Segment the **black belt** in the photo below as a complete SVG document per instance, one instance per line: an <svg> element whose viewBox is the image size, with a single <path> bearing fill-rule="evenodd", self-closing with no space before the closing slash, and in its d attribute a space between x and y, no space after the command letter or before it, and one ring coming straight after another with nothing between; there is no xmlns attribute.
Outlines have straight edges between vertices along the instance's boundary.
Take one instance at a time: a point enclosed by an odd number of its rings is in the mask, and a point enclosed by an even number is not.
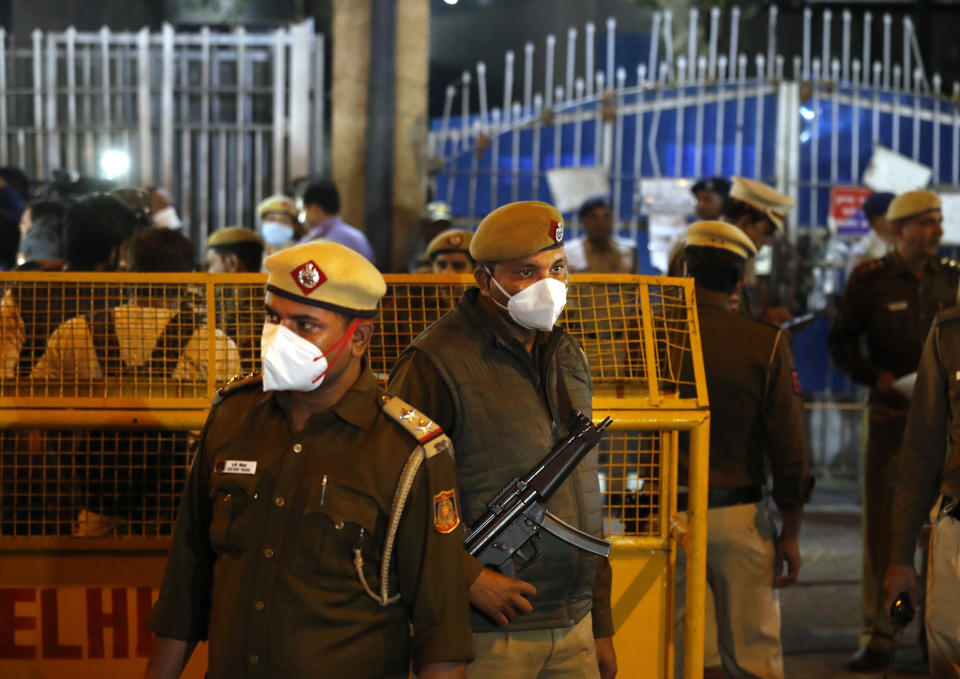
<svg viewBox="0 0 960 679"><path fill-rule="evenodd" d="M729 489L708 489L708 509L720 508L744 504L751 504L763 501L764 497L763 487L759 485ZM686 490L679 490L677 503L678 511L686 511L688 504L688 494Z"/></svg>

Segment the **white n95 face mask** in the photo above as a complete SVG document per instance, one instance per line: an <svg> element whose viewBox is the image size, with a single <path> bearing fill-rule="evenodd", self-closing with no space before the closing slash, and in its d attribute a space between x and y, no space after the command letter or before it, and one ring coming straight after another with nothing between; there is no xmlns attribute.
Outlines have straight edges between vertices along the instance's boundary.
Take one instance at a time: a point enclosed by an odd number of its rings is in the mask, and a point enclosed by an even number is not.
<svg viewBox="0 0 960 679"><path fill-rule="evenodd" d="M280 324L264 323L261 340L261 350L264 391L274 390L308 392L319 387L332 364L337 361L355 331L358 321L354 321L346 332L330 349L330 353L336 352L329 361L326 354L315 345Z"/></svg>
<svg viewBox="0 0 960 679"><path fill-rule="evenodd" d="M277 246L283 245L291 240L294 234L294 230L292 226L279 222L267 220L263 222L261 226L261 234L264 240L268 245Z"/></svg>
<svg viewBox="0 0 960 679"><path fill-rule="evenodd" d="M168 206L158 211L152 215L152 219L153 223L156 227L174 229L182 227L182 222L173 206Z"/></svg>
<svg viewBox="0 0 960 679"><path fill-rule="evenodd" d="M497 305L506 310L512 319L522 327L532 330L551 331L566 303L567 286L562 282L554 278L547 278L540 280L524 289L514 295L510 295L498 282L490 271L492 282L509 298L506 307L493 300Z"/></svg>

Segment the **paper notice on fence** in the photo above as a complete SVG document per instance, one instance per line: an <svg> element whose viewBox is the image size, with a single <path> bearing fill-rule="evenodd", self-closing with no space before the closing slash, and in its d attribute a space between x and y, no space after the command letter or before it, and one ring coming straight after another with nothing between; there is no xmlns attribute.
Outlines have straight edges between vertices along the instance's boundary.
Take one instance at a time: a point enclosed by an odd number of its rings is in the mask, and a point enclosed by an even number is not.
<svg viewBox="0 0 960 679"><path fill-rule="evenodd" d="M675 214L690 215L694 214L695 201L691 192L692 180L684 178L673 178L671 179L643 179L640 184L640 192L639 199L642 203L642 212L649 214Z"/></svg>
<svg viewBox="0 0 960 679"><path fill-rule="evenodd" d="M944 234L940 242L944 245L951 245L955 246L960 245L960 192L953 191L949 192L939 191L942 203L942 213L943 219L942 226Z"/></svg>
<svg viewBox="0 0 960 679"><path fill-rule="evenodd" d="M546 174L548 183L555 207L564 213L578 210L587 199L601 196L608 197L610 193L609 175L607 169L596 167L573 167L547 170Z"/></svg>
<svg viewBox="0 0 960 679"><path fill-rule="evenodd" d="M874 152L864 173L862 183L876 192L887 192L898 194L908 191L923 189L929 185L932 175L931 168L884 147L878 145L874 147Z"/></svg>

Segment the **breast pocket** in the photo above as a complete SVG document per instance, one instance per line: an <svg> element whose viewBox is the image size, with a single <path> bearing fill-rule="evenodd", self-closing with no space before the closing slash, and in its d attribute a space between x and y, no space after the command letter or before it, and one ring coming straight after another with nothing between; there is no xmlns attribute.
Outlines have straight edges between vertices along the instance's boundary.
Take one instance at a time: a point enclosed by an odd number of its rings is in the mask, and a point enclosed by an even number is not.
<svg viewBox="0 0 960 679"><path fill-rule="evenodd" d="M378 552L373 546L378 543L377 532L377 523L380 512L377 504L371 497L328 478L327 483L320 480L310 482L306 500L297 531L297 544L295 548L299 568L307 573L330 575L348 573L353 573L353 549L361 547L365 562Z"/></svg>
<svg viewBox="0 0 960 679"><path fill-rule="evenodd" d="M240 555L246 550L251 534L251 525L252 505L258 500L257 483L258 479L254 477L241 480L232 478L222 477L214 480L211 496L212 509L209 530L210 546L219 554Z"/></svg>

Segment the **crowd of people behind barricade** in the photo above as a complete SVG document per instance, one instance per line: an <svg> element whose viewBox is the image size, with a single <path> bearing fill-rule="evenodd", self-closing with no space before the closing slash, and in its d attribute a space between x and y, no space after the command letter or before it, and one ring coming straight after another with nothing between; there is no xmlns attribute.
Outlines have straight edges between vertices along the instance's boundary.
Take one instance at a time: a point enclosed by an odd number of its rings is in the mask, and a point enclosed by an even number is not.
<svg viewBox="0 0 960 679"><path fill-rule="evenodd" d="M303 515L324 515L338 531L355 519L353 564L337 577L358 578L364 589L344 606L388 605L387 592L398 586L405 598L430 571L403 549L392 575L388 555L378 595L364 577L365 535L381 534L387 518L469 584L470 621L447 585L431 593L437 610L421 610L417 599L388 624L448 625L449 649L415 629L412 650L388 661L400 669L408 656L425 665L463 662L478 654L472 676L493 675L510 654L501 641L522 640L533 648L558 634L569 641L567 663L591 666L588 676L612 677L616 671L609 597L609 562L578 555L561 574L548 558L526 573L534 584L486 568L439 539L479 512L518 461L503 453L535 440L525 454L537 457L562 435L567 410L591 411L590 355L556 322L567 301L568 273L637 273L636 243L616 236L610 202L602 196L585 201L576 215L584 237L565 240L563 215L545 203L528 201L501 206L474 228L456 228L449 206L437 201L425 206L415 249L407 254L409 272L474 275L478 287L469 290L403 352L390 377L390 396L377 391L365 352L385 289L365 233L343 221L337 186L324 178L305 185L296 197L273 194L256 206L257 224L218 228L206 240L201 267L211 273L268 272L265 324L263 297L229 289L217 292L217 319L208 319L183 293L169 294L160 285L126 286L116 295L93 294L80 284L69 302L11 282L0 298L0 367L3 379L50 383L127 377L202 383L263 370L263 376L222 393L244 392L213 411L187 491L173 558L151 626L158 634L158 662L180 663L211 624L211 666L232 669L265 663L257 616L207 621L209 602L189 578L214 579L213 560L232 559L238 575L253 565L252 538L218 533L245 516L265 562L256 581L265 588L277 578L312 592L295 606L326 611L328 591L285 559L279 576L267 568L277 550L266 528L306 530L280 510L289 499ZM752 262L760 250L780 237L794 200L758 180L714 177L693 184L696 220L671 255L670 273L694 279L707 385L712 405L707 560L706 677L783 677L778 588L795 583L800 569L800 516L812 492L801 384L789 344L790 308L758 293ZM912 555L927 511L935 508L926 594L927 640L935 676L960 676L955 610L937 598L960 592L960 574L944 553L959 541L960 483L955 434L960 370L954 345L960 265L936 255L942 231L941 198L929 190L873 196L863 208L877 235L857 244L846 290L827 342L830 355L843 372L871 389L864 478L864 637L848 669L867 672L888 667L898 632L888 610L903 592L919 596ZM23 173L0 168L0 270L91 272L191 272L198 259L168 192L159 187L111 189L68 199L32 196ZM391 517L388 505L402 458L391 458L386 479L349 478L348 425L403 450L402 428L414 434L442 425L456 446L456 481L446 458L431 463L435 476L413 489L417 527ZM129 463L137 448L120 443L97 459L119 470L110 477L78 474L72 481L83 486L70 518L74 535L116 535L128 531L157 470ZM565 498L582 529L601 534L596 467L585 466ZM329 471L313 459L304 486L295 470L303 436L343 446L344 467ZM249 463L238 430L254 438L272 430L295 455L268 453ZM686 510L687 452L681 442L679 510ZM255 476L258 464L277 473L269 489ZM311 664L299 651L288 668L293 676ZM0 529L21 509L5 501ZM251 588L253 611L273 605ZM384 405L397 396L410 399L416 409ZM196 536L195 521L211 525L209 538ZM79 450L73 468L84 469L87 451ZM226 652L229 645L244 646L244 657ZM249 417L260 429L234 427ZM219 617L230 607L220 592ZM295 428L276 420L287 411Z"/></svg>

